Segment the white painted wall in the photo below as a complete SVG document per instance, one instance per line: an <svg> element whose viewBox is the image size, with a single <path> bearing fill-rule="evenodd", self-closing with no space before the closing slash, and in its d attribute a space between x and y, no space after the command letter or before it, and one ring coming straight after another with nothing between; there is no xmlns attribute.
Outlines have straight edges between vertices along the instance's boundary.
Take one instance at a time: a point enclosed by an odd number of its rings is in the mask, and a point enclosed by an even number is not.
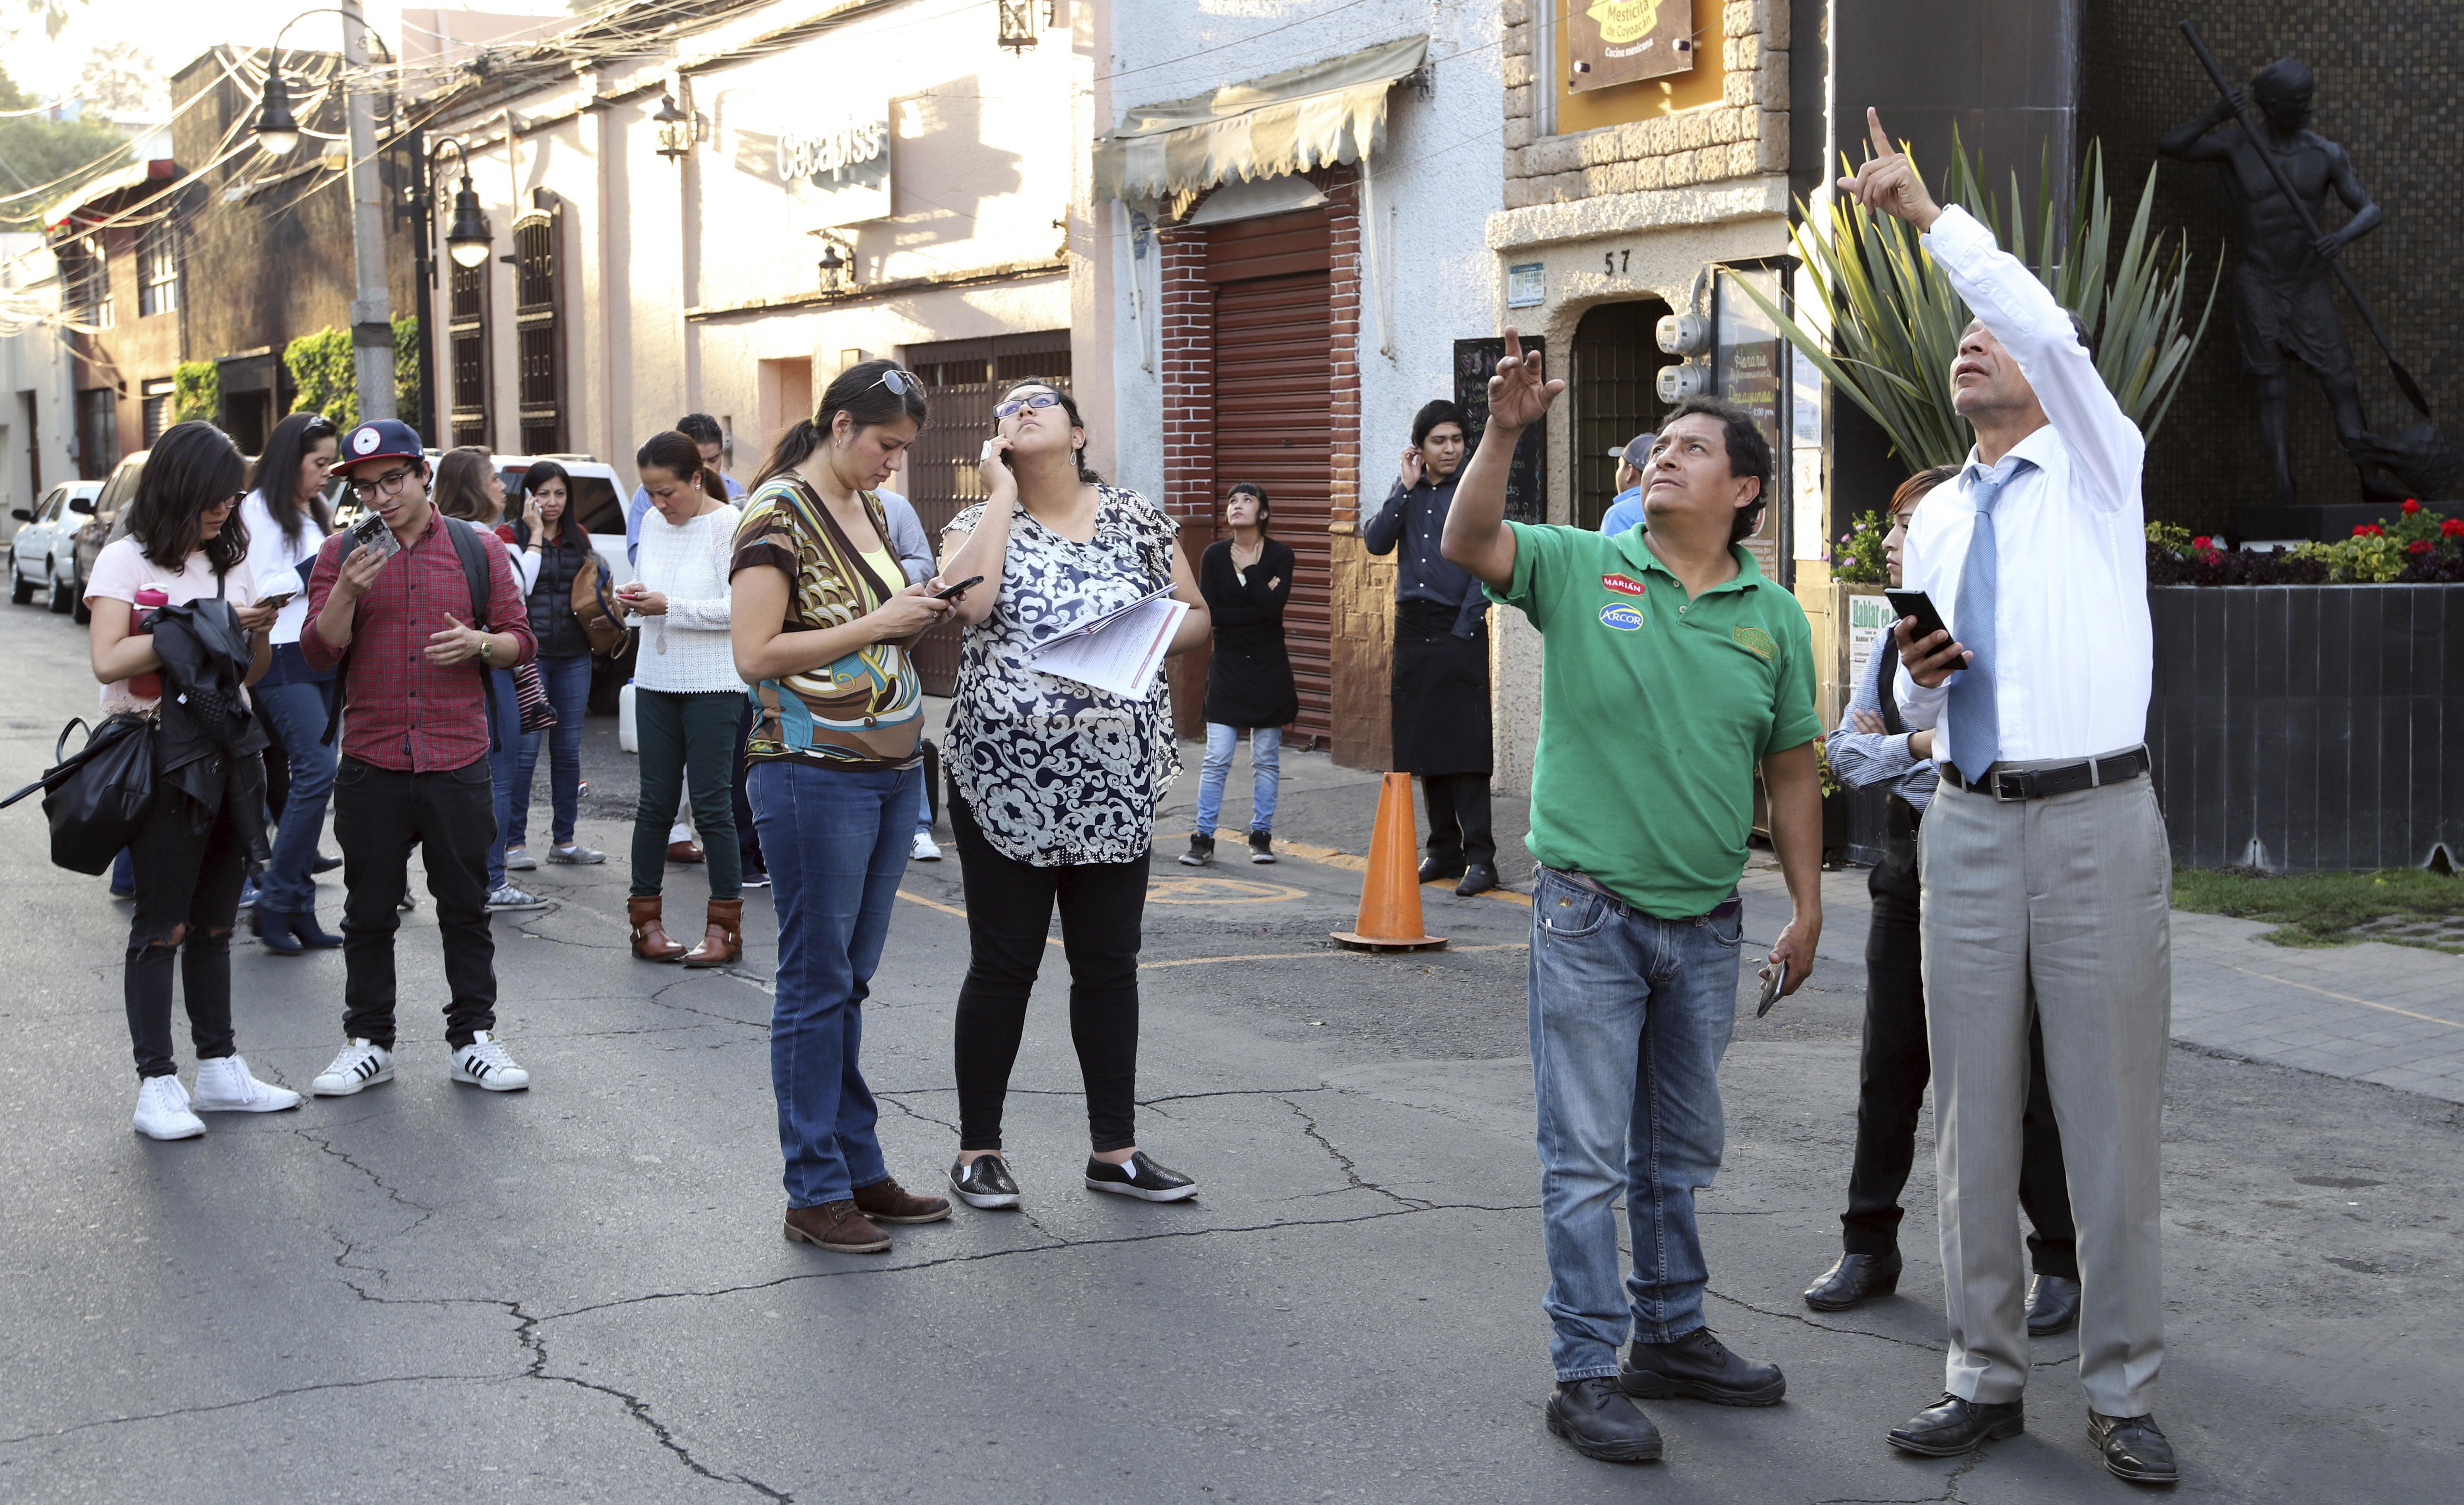
<svg viewBox="0 0 2464 1505"><path fill-rule="evenodd" d="M69 357L63 338L55 325L29 321L15 333L0 333L0 541L13 535L17 524L10 513L35 501L52 487L77 476L70 447L74 427ZM29 320L58 312L57 259L39 233L0 234L0 294L15 318ZM26 433L28 391L34 399L34 433Z"/></svg>

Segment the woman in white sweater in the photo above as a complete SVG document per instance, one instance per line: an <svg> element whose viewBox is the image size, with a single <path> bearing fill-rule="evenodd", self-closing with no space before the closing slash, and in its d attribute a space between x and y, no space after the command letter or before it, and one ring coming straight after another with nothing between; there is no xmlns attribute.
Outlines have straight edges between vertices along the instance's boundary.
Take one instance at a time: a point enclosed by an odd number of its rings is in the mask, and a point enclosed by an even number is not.
<svg viewBox="0 0 2464 1505"><path fill-rule="evenodd" d="M740 959L741 871L734 810L734 766L745 689L735 669L731 636L730 562L739 511L725 500L720 477L704 465L693 439L671 430L652 436L636 454L637 472L655 510L643 520L637 561L640 579L618 589L617 607L636 618L643 630L633 679L640 773L628 913L634 955L647 960L713 968ZM662 892L670 831L682 786L689 783L696 829L706 850L710 895L704 938L691 951L669 936L662 921Z"/></svg>

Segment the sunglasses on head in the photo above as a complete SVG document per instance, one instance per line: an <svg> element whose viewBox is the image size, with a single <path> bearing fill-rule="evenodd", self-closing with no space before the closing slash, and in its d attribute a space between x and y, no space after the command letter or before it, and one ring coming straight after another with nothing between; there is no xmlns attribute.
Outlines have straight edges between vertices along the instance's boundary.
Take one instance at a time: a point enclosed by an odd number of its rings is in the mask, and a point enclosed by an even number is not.
<svg viewBox="0 0 2464 1505"><path fill-rule="evenodd" d="M1008 399L995 406L993 412L997 421L1005 420L1025 409L1045 409L1060 405L1061 397L1052 391L1041 391L1025 397Z"/></svg>
<svg viewBox="0 0 2464 1505"><path fill-rule="evenodd" d="M866 390L874 386L884 386L896 396L922 396L923 388L919 378L895 366L884 371Z"/></svg>

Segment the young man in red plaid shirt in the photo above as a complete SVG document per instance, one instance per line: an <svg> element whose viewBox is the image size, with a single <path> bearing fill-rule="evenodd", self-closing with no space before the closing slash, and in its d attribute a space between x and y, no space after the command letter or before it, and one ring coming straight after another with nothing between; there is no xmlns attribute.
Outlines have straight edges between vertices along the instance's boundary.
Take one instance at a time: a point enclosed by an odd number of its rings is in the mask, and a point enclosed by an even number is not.
<svg viewBox="0 0 2464 1505"><path fill-rule="evenodd" d="M523 1090L531 1079L495 1037L494 941L486 910L488 848L496 837L486 675L533 658L536 648L523 597L502 543L484 529L469 529L486 563L488 631L472 622L472 584L451 530L468 526L438 515L428 497L430 472L417 433L399 421L376 420L359 425L344 438L341 457L352 495L387 529L398 552L341 531L326 541L313 568L302 653L315 669L342 665L344 717L334 796L335 830L344 855L345 1049L311 1085L318 1096L346 1096L392 1077L396 994L394 943L410 852L421 848L438 919L451 999L445 1012L452 1079L493 1091Z"/></svg>

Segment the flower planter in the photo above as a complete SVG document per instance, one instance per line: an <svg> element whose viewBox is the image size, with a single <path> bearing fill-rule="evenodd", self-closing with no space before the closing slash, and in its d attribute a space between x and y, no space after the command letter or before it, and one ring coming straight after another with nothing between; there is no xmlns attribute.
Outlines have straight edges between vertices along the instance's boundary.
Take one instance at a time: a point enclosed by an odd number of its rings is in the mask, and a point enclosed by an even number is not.
<svg viewBox="0 0 2464 1505"><path fill-rule="evenodd" d="M2175 860L2196 866L2247 865L2279 873L2414 866L2464 855L2464 585L2159 587L2149 590L2156 651L2148 732L2156 783Z"/></svg>

